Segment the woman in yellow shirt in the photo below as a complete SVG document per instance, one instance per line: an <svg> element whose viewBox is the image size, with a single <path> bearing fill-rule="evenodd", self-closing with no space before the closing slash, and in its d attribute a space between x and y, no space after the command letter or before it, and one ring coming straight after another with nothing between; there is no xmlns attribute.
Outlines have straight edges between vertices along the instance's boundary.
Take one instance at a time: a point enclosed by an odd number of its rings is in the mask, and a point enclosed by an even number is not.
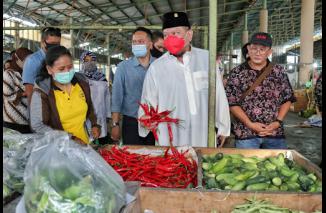
<svg viewBox="0 0 326 213"><path fill-rule="evenodd" d="M89 119L92 125L91 134L96 140L100 134L100 127L96 122L96 117L94 112L90 95L90 88L84 76L79 73L75 73L73 66L73 61L69 50L62 46L57 46L49 49L46 54L45 63L40 73L37 77L34 85L30 109L30 117L32 130L39 133L43 133L54 129L59 130L63 130L71 134L74 140L82 144L89 144L89 135L86 128L86 120Z"/></svg>

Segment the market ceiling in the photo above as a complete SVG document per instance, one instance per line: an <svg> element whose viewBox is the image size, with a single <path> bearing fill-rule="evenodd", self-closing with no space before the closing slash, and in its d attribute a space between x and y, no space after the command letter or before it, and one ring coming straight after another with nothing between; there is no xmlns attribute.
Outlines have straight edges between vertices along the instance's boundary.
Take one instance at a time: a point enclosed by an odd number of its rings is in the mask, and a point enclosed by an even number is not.
<svg viewBox="0 0 326 213"><path fill-rule="evenodd" d="M190 21L193 26L208 26L209 14L209 0L97 0L56 0L52 1L36 0L5 0L3 3L3 13L18 17L27 17L41 26L47 25L62 26L84 26L101 25L110 26L114 25L133 26L144 26L149 25L162 26L162 14L171 11L185 11L188 15ZM242 44L242 32L244 28L244 20L245 14L247 11L249 36L253 33L259 30L259 11L263 8L264 0L218 0L218 16L217 51L224 52L222 48L229 40L233 32L233 48L239 48ZM292 39L299 38L300 34L301 0L267 0L268 18L268 31L273 35L274 43L282 45ZM130 49L131 33L132 30L88 30L83 29L79 30L75 30L77 43L89 42L98 45L106 46L106 35L110 34L110 44L111 54ZM315 30L321 29L322 19L322 0L316 0L315 15ZM196 30L193 42L194 46L200 47L204 47L204 30Z"/></svg>

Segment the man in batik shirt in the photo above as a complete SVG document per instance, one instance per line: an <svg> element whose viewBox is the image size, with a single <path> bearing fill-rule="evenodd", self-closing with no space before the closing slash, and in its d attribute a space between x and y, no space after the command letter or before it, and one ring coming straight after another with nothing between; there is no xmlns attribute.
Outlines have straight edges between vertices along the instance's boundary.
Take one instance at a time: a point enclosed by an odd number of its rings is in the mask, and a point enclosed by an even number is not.
<svg viewBox="0 0 326 213"><path fill-rule="evenodd" d="M283 67L277 64L273 65L272 70L266 77L254 90L241 100L240 97L247 91L270 62L268 58L272 53L272 40L271 35L264 33L255 33L252 37L247 47L250 60L245 61L244 63L236 67L231 72L226 87L226 92L231 112L235 118L233 122L232 131L235 135L235 142L236 148L255 148L278 149L283 149L287 148L284 132L283 121L292 103L296 101L286 73Z"/></svg>

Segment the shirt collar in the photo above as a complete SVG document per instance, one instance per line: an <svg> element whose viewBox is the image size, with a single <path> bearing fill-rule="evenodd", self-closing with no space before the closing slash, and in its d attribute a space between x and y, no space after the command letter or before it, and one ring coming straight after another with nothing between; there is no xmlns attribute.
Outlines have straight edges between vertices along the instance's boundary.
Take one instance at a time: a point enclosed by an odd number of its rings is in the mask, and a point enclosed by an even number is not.
<svg viewBox="0 0 326 213"><path fill-rule="evenodd" d="M137 57L133 56L131 60L132 60L133 67L134 65L136 67L140 65L141 66L143 66L139 63L139 59L138 61ZM150 54L150 59L149 64L153 63L156 58L151 56Z"/></svg>
<svg viewBox="0 0 326 213"><path fill-rule="evenodd" d="M45 59L46 55L46 53L45 52L41 47L40 50L39 50L43 58L44 57Z"/></svg>

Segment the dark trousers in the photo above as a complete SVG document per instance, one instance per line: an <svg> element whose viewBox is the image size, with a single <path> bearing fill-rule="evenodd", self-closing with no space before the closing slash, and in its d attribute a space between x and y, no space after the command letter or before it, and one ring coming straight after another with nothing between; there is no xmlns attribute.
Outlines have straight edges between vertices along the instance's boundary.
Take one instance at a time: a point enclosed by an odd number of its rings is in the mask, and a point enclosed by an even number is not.
<svg viewBox="0 0 326 213"><path fill-rule="evenodd" d="M122 134L123 144L126 145L155 145L155 139L152 133L151 131L146 137L140 137L138 131L138 122L136 118L131 117L124 115L123 114L122 129Z"/></svg>
<svg viewBox="0 0 326 213"><path fill-rule="evenodd" d="M32 133L32 132L29 125L24 125L12 123L7 122L3 122L3 127L4 127L18 131L21 133L25 134Z"/></svg>

